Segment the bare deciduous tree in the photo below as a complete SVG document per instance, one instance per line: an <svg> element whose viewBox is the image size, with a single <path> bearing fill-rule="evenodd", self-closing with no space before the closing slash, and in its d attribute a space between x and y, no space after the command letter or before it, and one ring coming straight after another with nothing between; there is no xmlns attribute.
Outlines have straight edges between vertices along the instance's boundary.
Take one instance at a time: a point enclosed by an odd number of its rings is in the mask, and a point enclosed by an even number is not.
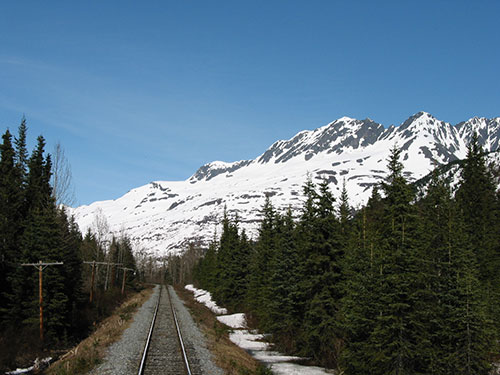
<svg viewBox="0 0 500 375"><path fill-rule="evenodd" d="M94 220L92 224L92 231L95 235L96 241L98 245L104 252L106 254L109 241L110 233L110 228L106 217L103 212L102 208L98 208L94 215Z"/></svg>
<svg viewBox="0 0 500 375"><path fill-rule="evenodd" d="M59 141L55 146L52 157L53 168L53 172L51 180L53 191L52 193L56 201L57 205L73 206L76 202L75 192L73 187L71 167L69 162L65 155L64 150Z"/></svg>

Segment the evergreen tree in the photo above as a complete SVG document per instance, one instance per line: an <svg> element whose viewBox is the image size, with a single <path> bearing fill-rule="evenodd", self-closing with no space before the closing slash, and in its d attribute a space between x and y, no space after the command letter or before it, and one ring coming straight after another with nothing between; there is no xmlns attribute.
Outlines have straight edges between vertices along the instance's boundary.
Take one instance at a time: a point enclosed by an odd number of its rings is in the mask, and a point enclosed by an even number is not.
<svg viewBox="0 0 500 375"><path fill-rule="evenodd" d="M346 186L345 180L344 178L343 186L340 197L338 208L338 213L340 228L340 235L339 233L340 241L340 246L343 250L348 246L348 242L350 237L352 218L351 212L351 208L349 203L349 199Z"/></svg>
<svg viewBox="0 0 500 375"><path fill-rule="evenodd" d="M304 294L309 296L305 306L303 339L306 345L303 351L306 355L311 356L327 366L332 366L336 364L338 358L340 345L338 341L341 336L339 320L340 301L342 297L342 277L341 266L344 255L339 236L340 226L335 214L334 199L328 187L328 181L323 181L319 186L319 192L313 197L306 197L305 216L313 222L302 224L313 228L308 242L304 243L305 263L305 273L302 282ZM313 210L312 219L308 212L308 205L311 198L313 202ZM310 188L307 183L304 189L306 193Z"/></svg>
<svg viewBox="0 0 500 375"><path fill-rule="evenodd" d="M269 198L267 196L262 211L262 219L259 230L259 237L251 255L248 297L248 304L252 310L252 314L257 318L264 329L268 328L270 323L269 308L272 299L271 290L271 279L276 251L277 234L276 227L276 212Z"/></svg>
<svg viewBox="0 0 500 375"><path fill-rule="evenodd" d="M216 275L217 253L217 243L214 239L210 244L205 254L205 256L200 259L195 269L195 278L197 281L199 287L208 290L214 290L217 284Z"/></svg>
<svg viewBox="0 0 500 375"><path fill-rule="evenodd" d="M31 210L46 208L53 203L51 195L50 178L50 171L51 165L50 158L45 159L44 157L45 139L40 135L37 140L37 146L30 158L28 164L29 169L27 177L26 194L28 216Z"/></svg>
<svg viewBox="0 0 500 375"><path fill-rule="evenodd" d="M64 293L67 297L67 305L65 308L68 313L65 319L73 330L76 327L80 324L78 311L82 304L84 299L81 287L82 283L82 261L80 249L82 244L82 237L78 227L73 217L68 217L64 209L65 208L57 209L57 214L61 243L61 248L58 257L64 264L60 271L64 281Z"/></svg>
<svg viewBox="0 0 500 375"><path fill-rule="evenodd" d="M486 164L485 155L483 150L479 143L478 137L475 132L468 147L467 156L462 168L461 175L461 183L457 192L457 200L467 220L465 228L472 243L476 244L476 250L481 272L481 278L487 279L496 273L496 264L492 264L492 260L496 260L498 256L495 251L495 227L496 202L495 185L492 176Z"/></svg>
<svg viewBox="0 0 500 375"><path fill-rule="evenodd" d="M64 340L71 334L75 333L75 327L82 324L78 312L81 307L81 262L80 253L81 235L73 218L68 218L65 212L56 208L51 192L50 180L52 165L50 155L44 156L45 140L40 136L36 147L29 158L26 147L26 121L23 117L13 148L12 137L8 129L3 136L0 152L0 331L4 332L14 326L20 332L38 328L39 312L38 288L39 284L38 273L31 267L22 267L20 263L36 263L40 261L63 261L65 266L55 267L48 267L43 270L44 324L46 340L54 342Z"/></svg>
<svg viewBox="0 0 500 375"><path fill-rule="evenodd" d="M453 343L448 327L451 321L449 314L452 301L450 296L454 276L451 271L450 266L451 257L456 251L453 241L459 239L454 234L454 221L450 191L448 184L438 176L436 168L433 173L433 177L428 187L426 196L419 203L419 227L418 231L419 245L417 251L419 272L417 276L418 289L415 294L415 310L412 315L412 319L419 330L414 351L418 373L446 374L451 372L450 356L453 350ZM462 246L458 242L456 246Z"/></svg>
<svg viewBox="0 0 500 375"><path fill-rule="evenodd" d="M275 343L289 353L297 350L297 345L296 340L300 333L302 319L300 306L301 302L299 297L297 288L299 283L300 267L300 261L296 241L295 223L294 223L290 207L284 217L278 216L276 223L276 228L279 238L279 242L276 248L276 254L272 269L270 293L273 297L270 302L269 309L269 331L273 334Z"/></svg>
<svg viewBox="0 0 500 375"><path fill-rule="evenodd" d="M74 241L69 241L69 230L66 216L57 210L51 194L50 180L51 168L50 156L44 157L45 140L39 136L37 146L29 159L26 188L27 210L23 225L24 230L20 239L21 256L18 262L35 263L39 261L68 261L67 267L47 267L43 273L44 314L46 337L50 340L58 340L67 336L68 331L71 327L72 311L78 295L77 286L80 276L79 269L81 265L78 256L78 243ZM35 326L38 322L38 274L28 267L21 267L13 276L13 287L16 304L12 306L12 312L27 326ZM77 230L74 226L70 232L74 236Z"/></svg>
<svg viewBox="0 0 500 375"><path fill-rule="evenodd" d="M59 225L56 210L52 208L38 208L31 210L22 239L22 258L24 263L36 263L40 260L47 262L53 262L62 261L61 256L62 251ZM68 306L68 297L64 292L66 280L63 275L63 266L58 267L48 267L43 271L44 314L46 337L52 338L63 337L65 331L68 327L66 319L69 313ZM32 268L23 267L22 272L24 277L17 286L21 297L18 302L23 310L19 312L24 324L36 326L38 322L38 273Z"/></svg>
<svg viewBox="0 0 500 375"><path fill-rule="evenodd" d="M495 322L497 334L500 334L500 307L498 303L500 299L500 276L498 271L500 267L500 238L498 234L499 212L495 184L491 172L486 163L484 151L479 143L478 137L475 132L468 147L467 156L461 171L461 183L455 196L466 220L464 228L468 236L469 244L475 253L479 267L479 272L478 276L481 282L484 293L484 298L487 302L489 317Z"/></svg>
<svg viewBox="0 0 500 375"><path fill-rule="evenodd" d="M238 264L236 260L238 250L240 243L237 224L230 221L225 210L223 221L223 230L221 235L219 249L217 255L217 260L216 273L217 283L213 294L215 299L219 304L231 307L238 299L239 292L236 288L237 284Z"/></svg>
<svg viewBox="0 0 500 375"><path fill-rule="evenodd" d="M413 356L413 344L415 339L416 329L409 318L413 310L415 278L415 231L416 227L414 210L411 204L413 197L412 191L403 175L403 166L399 159L401 151L395 146L391 151L388 163L388 175L382 184L385 195L385 207L383 219L384 224L382 233L381 262L375 285L375 292L379 295L378 306L379 313L376 318L371 338L371 355L374 360L372 364L380 374L407 374L412 373L414 367Z"/></svg>
<svg viewBox="0 0 500 375"><path fill-rule="evenodd" d="M303 193L305 197L300 218L296 226L296 242L298 261L297 273L298 271L297 298L300 304L297 306L300 319L302 324L307 306L311 298L310 291L311 285L309 278L310 277L307 263L310 253L310 246L314 239L315 234L316 206L316 202L318 198L316 188L309 175L303 187Z"/></svg>
<svg viewBox="0 0 500 375"><path fill-rule="evenodd" d="M126 284L128 288L133 288L136 282L137 276L137 268L135 258L133 254L133 249L129 236L122 236L119 241L119 246L120 250L119 255L119 262L123 265L122 267L130 269L126 273Z"/></svg>
<svg viewBox="0 0 500 375"><path fill-rule="evenodd" d="M117 240L113 234L111 242L109 246L107 257L107 261L113 263L119 263L121 256L121 250ZM118 267L115 265L110 265L110 273L109 277L108 282L111 286L118 287L120 286L120 282L118 278Z"/></svg>
<svg viewBox="0 0 500 375"><path fill-rule="evenodd" d="M479 374L487 372L488 367L485 362L489 344L487 324L485 318L484 305L481 301L475 256L468 244L463 218L451 196L449 184L439 176L435 170L426 195L420 203L420 248L418 254L418 265L420 270L418 282L422 285L417 296L414 313L412 319L419 328L419 333L414 351L419 373L446 374Z"/></svg>
<svg viewBox="0 0 500 375"><path fill-rule="evenodd" d="M377 350L373 348L373 332L376 320L380 313L378 291L376 287L379 282L380 270L383 262L381 249L382 243L382 232L383 228L381 220L385 209L383 200L378 192L378 187L374 186L366 207L363 207L353 220L350 227L350 233L345 244L345 259L343 263L343 271L345 275L343 280L344 294L342 301L342 323L344 342L344 348L341 356L340 367L347 374L370 374L375 373L374 364L376 362Z"/></svg>
<svg viewBox="0 0 500 375"><path fill-rule="evenodd" d="M21 123L18 129L18 135L15 140L16 152L16 156L15 161L16 167L20 170L23 177L25 177L27 172L28 157L28 153L26 144L27 130L26 120L24 116L23 117Z"/></svg>
<svg viewBox="0 0 500 375"><path fill-rule="evenodd" d="M19 251L19 238L22 231L22 226L23 218L21 214L23 199L21 181L21 177L18 170L15 166L15 153L11 141L12 137L8 129L2 137L3 141L1 146L0 165L0 307L0 328L8 317L10 309L16 302L13 293L13 279L17 269L20 256Z"/></svg>
<svg viewBox="0 0 500 375"><path fill-rule="evenodd" d="M248 293L249 283L250 262L252 250L252 246L246 234L245 229L240 233L238 245L233 257L234 265L235 292L233 306L236 308L244 307L246 298Z"/></svg>
<svg viewBox="0 0 500 375"><path fill-rule="evenodd" d="M345 179L344 179L341 193L338 208L338 214L341 225L341 232L345 232L345 226L348 225L351 219L351 209L349 204L349 200Z"/></svg>

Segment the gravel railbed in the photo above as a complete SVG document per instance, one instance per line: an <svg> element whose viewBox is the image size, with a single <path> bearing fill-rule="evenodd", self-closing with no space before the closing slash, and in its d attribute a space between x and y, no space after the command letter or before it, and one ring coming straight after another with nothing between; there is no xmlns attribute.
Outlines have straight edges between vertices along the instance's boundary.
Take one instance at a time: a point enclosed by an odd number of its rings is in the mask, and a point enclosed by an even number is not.
<svg viewBox="0 0 500 375"><path fill-rule="evenodd" d="M137 374L139 363L141 359L145 341L147 337L157 300L160 286L156 286L152 295L139 309L134 316L133 321L129 327L125 330L120 340L112 344L108 349L102 364L97 367L88 374L91 375L118 375ZM193 348L196 353L197 361L201 369L201 374L214 375L222 375L225 373L213 363L211 352L208 349L204 335L199 330L188 311L179 298L172 287L169 287L173 304L177 314L177 317L186 347Z"/></svg>
<svg viewBox="0 0 500 375"><path fill-rule="evenodd" d="M112 344L108 349L102 364L89 373L91 375L118 375L135 374L137 373L142 354L156 305L159 291L159 286L155 286L154 291L151 296L138 310L134 315L132 324L124 331L120 340Z"/></svg>
<svg viewBox="0 0 500 375"><path fill-rule="evenodd" d="M196 353L197 358L203 374L212 375L223 375L224 371L215 365L212 359L212 355L207 346L205 337L200 331L191 316L189 312L175 292L176 291L169 285L169 289L172 299L172 303L177 314L177 318L186 348L193 348Z"/></svg>

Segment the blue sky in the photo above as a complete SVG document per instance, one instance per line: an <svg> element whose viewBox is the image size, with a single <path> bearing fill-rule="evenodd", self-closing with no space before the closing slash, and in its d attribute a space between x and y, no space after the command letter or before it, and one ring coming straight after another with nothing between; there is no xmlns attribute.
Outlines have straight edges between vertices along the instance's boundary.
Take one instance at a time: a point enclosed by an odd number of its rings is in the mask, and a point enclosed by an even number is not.
<svg viewBox="0 0 500 375"><path fill-rule="evenodd" d="M231 161L255 158L276 140L289 138L301 130L316 128L345 115L361 119L368 117L385 125L398 124L422 109L442 120L455 124L473 116L500 117L500 31L498 24L500 1L256 1L109 1L100 2L26 1L2 2L0 6L0 130L16 130L23 115L27 118L31 143L40 133L46 137L49 151L60 140L71 164L78 204L88 204L97 200L116 199L131 189L155 180L184 180L203 164L215 160Z"/></svg>

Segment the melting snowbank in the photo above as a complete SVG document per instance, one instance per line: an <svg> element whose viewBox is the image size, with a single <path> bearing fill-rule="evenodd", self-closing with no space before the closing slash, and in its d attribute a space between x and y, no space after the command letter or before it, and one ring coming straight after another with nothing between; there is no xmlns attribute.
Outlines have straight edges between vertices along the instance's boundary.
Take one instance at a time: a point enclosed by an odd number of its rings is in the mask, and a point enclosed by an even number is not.
<svg viewBox="0 0 500 375"><path fill-rule="evenodd" d="M212 300L210 292L200 289L195 288L192 284L188 284L184 288L194 293L194 296L197 301L203 304L216 314L227 314L227 309L221 308Z"/></svg>
<svg viewBox="0 0 500 375"><path fill-rule="evenodd" d="M263 341L266 335L256 333L256 331L240 330L236 330L238 331L231 332L229 336L230 340L237 345L245 350L253 352L258 351L264 351L268 349L270 345L269 343Z"/></svg>
<svg viewBox="0 0 500 375"><path fill-rule="evenodd" d="M226 325L232 328L237 329L242 329L247 328L246 323L246 318L244 313L235 313L237 314L217 316L217 320Z"/></svg>
<svg viewBox="0 0 500 375"><path fill-rule="evenodd" d="M5 373L8 375L15 375L28 374L34 372L32 371L43 369L49 365L52 361L52 357L47 357L49 358L41 359L41 360L37 358L35 361L34 365L23 369L19 368L13 371L7 372Z"/></svg>
<svg viewBox="0 0 500 375"><path fill-rule="evenodd" d="M246 319L244 313L238 313L229 315L221 315L217 317L219 321L233 329L229 336L230 340L237 345L251 354L257 360L264 363L271 369L274 374L281 375L323 375L334 374L333 370L327 370L323 368L311 366L305 366L290 362L300 360L303 358L292 356L287 356L275 351L270 351L271 344L265 341L267 335L258 333L256 330L248 330L246 324ZM194 293L195 299L199 302L204 304L210 309L217 314L227 314L227 310L218 306L211 299L211 294L204 290L195 288L192 284L184 287Z"/></svg>

